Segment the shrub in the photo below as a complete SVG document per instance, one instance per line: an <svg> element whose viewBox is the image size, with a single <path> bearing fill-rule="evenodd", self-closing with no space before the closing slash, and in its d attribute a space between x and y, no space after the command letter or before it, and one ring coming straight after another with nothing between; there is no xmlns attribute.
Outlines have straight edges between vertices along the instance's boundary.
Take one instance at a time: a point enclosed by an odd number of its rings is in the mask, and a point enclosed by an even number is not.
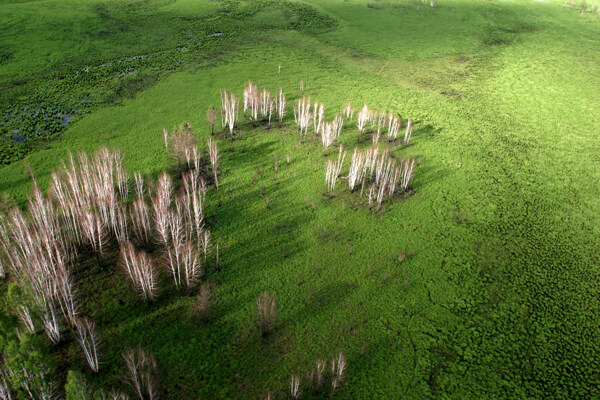
<svg viewBox="0 0 600 400"><path fill-rule="evenodd" d="M54 398L56 388L54 383L51 379L56 376L56 368L49 354L49 350L37 336L26 334L21 334L21 341L14 340L8 343L4 350L4 354L6 358L6 378L15 390L19 390L19 394L18 398L27 398L43 400L49 400Z"/></svg>
<svg viewBox="0 0 600 400"><path fill-rule="evenodd" d="M189 161L196 147L196 136L192 128L191 123L184 121L175 127L172 134L165 130L162 131L167 133L166 134L168 138L168 147L167 145L168 154L172 159L176 160L180 169L182 168L184 161L188 161L188 167L189 165Z"/></svg>
<svg viewBox="0 0 600 400"><path fill-rule="evenodd" d="M80 371L69 370L67 374L67 378L65 386L65 400L82 400L91 399L91 391L87 382L84 375Z"/></svg>
<svg viewBox="0 0 600 400"><path fill-rule="evenodd" d="M377 1L370 1L367 3L367 7L370 8L376 9L380 9L384 8L385 5L379 0Z"/></svg>
<svg viewBox="0 0 600 400"><path fill-rule="evenodd" d="M210 126L211 124L211 135L214 135L214 126L216 121L218 117L218 112L215 106L211 105L207 110L206 117L206 121Z"/></svg>
<svg viewBox="0 0 600 400"><path fill-rule="evenodd" d="M205 321L209 320L212 309L212 295L213 289L210 283L206 282L200 286L199 292L196 296L196 301L195 306L198 313L201 318Z"/></svg>

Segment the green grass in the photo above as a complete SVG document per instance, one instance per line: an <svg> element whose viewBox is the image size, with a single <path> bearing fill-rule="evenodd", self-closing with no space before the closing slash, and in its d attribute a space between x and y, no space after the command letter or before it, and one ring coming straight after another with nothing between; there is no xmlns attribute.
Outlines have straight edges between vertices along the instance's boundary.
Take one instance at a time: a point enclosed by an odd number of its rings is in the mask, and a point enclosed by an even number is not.
<svg viewBox="0 0 600 400"><path fill-rule="evenodd" d="M209 63L219 54L227 53L235 41L251 36L257 30L264 32L283 28L307 32L321 32L335 27L333 20L316 12L310 7L278 0L238 4L234 2L223 2L218 12L215 2L125 1L108 2L98 0L86 3L55 1L10 4L5 7L7 12L0 20L4 31L0 43L0 165L8 164L46 146L66 129L67 124L96 109L132 97L173 72ZM265 5L271 13L264 22L260 22Z"/></svg>
<svg viewBox="0 0 600 400"><path fill-rule="evenodd" d="M3 27L20 20L14 32L45 32L42 40L30 45L26 36L4 33L1 42L19 48L11 62L0 65L2 85L50 73L63 65L161 51L178 44L177 33L190 17L205 32L233 24L218 12L221 6L246 18L224 48L201 47L186 58L185 69L153 75L152 85L113 81L124 88L113 103L101 103L73 123L55 141L0 169L0 188L22 206L31 187L23 164L29 164L45 187L50 173L70 151L91 151L102 144L123 149L128 169L156 175L167 167L161 130L187 119L192 123L202 146L211 129L203 122L207 106L219 103L219 91L225 87L239 95L248 79L275 92L282 86L289 98L300 96L299 81L303 78L306 92L325 104L328 119L348 101L396 111L419 122L410 146L394 154L420 157L412 196L386 205L384 213L373 213L340 188L332 200L324 196L324 158L317 142L301 143L289 117L284 128L268 130L244 125L234 142L220 135L221 160L220 191L209 191L206 214L221 251L218 266L210 259L207 279L216 285L213 319L203 323L192 311L194 299L165 290L155 304L143 305L108 258L109 269L98 271L92 258L76 266L76 279L85 312L98 322L104 341L100 375L89 374L75 342L52 352L68 368L83 370L96 386L121 386L122 350L140 344L149 347L158 358L167 399L256 398L272 390L285 399L291 374L307 375L315 360L343 350L348 358L347 378L337 399L421 398L598 398L600 360L598 255L600 170L598 166L600 86L597 38L600 31L600 19L563 7L561 2L439 0L434 9L400 1L380 9L367 8L367 1L296 1L260 10L250 2L91 3L109 13L89 15L91 7L63 1L2 4ZM281 320L273 335L263 339L253 322L255 298L265 289L277 296ZM118 12L119 20L158 21L171 14L181 18L166 24L141 24L105 38L74 45L85 34L116 23L109 14ZM80 24L74 34L26 17L36 11L52 20L63 8ZM292 7L304 3L336 21L331 29L312 30L308 17ZM342 133L342 143L351 150L357 140L355 127ZM76 47L77 53L56 50L56 39ZM280 159L279 183L274 179L273 154ZM93 79L88 87L101 93L106 88ZM32 60L23 56L31 45ZM408 258L398 263L401 250Z"/></svg>
<svg viewBox="0 0 600 400"><path fill-rule="evenodd" d="M210 0L177 0L164 5L159 11L167 13L172 13L183 17L196 16L200 16L209 12L214 11L217 7L218 3L214 1Z"/></svg>

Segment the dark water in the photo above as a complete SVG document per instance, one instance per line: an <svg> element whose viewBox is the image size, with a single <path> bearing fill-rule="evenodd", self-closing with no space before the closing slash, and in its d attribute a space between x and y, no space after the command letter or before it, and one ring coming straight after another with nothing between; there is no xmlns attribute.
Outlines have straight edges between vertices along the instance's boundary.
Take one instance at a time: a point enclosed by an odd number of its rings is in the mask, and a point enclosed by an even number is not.
<svg viewBox="0 0 600 400"><path fill-rule="evenodd" d="M63 126L65 126L72 120L73 116L67 114L63 114L62 118L62 122L61 122Z"/></svg>

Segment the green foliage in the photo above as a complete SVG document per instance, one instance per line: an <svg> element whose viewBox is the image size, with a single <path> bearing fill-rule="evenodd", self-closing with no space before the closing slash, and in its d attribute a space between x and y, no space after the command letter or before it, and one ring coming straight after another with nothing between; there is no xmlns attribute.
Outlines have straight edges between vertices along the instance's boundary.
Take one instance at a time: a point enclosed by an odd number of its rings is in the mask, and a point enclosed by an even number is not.
<svg viewBox="0 0 600 400"><path fill-rule="evenodd" d="M15 329L18 325L17 318L8 312L3 308L0 312L0 353L5 353L7 346L11 343L17 340Z"/></svg>
<svg viewBox="0 0 600 400"><path fill-rule="evenodd" d="M336 395L340 399L373 398L596 398L600 365L599 253L600 217L597 158L600 102L598 38L600 26L596 16L572 12L559 1L440 0L435 8L423 7L418 11L409 0L381 9L368 8L368 0L313 0L298 2L199 2L102 2L102 6L54 1L56 19L68 17L91 44L78 46L72 33L57 28L33 48L30 61L17 49L35 45L38 30L28 24L50 24L45 1L11 5L2 16L6 31L1 47L11 57L0 64L2 106L17 111L37 102L36 92L43 92L67 109L70 101L91 97L76 121L60 132L60 138L40 151L11 148L17 158L26 155L43 188L68 151L92 150L101 144L122 148L128 169L155 177L169 166L160 129L190 120L201 147L211 130L204 117L210 104L219 104L219 91L225 87L239 95L249 79L276 94L281 86L291 102L300 96L299 81L304 79L306 94L325 103L328 121L346 102L391 110L416 122L410 146L391 150L395 157L419 157L413 196L386 203L384 212L372 213L355 196L336 190L333 197L323 196L323 166L334 151L323 157L317 142L300 143L290 114L282 126L268 130L243 121L232 142L215 126L222 157L219 192L208 190L205 221L220 249L218 265L214 252L205 265L211 291L180 295L165 287L153 304L142 303L116 268L117 253L106 254L106 268L100 269L83 254L74 266L78 293L85 312L97 322L102 340L102 374L88 378L95 387L122 388L123 350L143 344L153 351L161 367L161 385L172 398L257 398L271 391L281 398L287 395L290 375L307 376L315 360L344 351L348 359L347 379ZM0 187L23 207L31 185L21 160L0 168ZM265 290L278 295L278 323L272 334L262 338L255 323L256 299ZM67 340L47 357L81 370L86 368L77 343ZM15 318L0 313L3 346L20 346L14 337ZM356 145L356 128L350 123L340 139L348 150ZM273 155L281 160L290 153L290 165L280 162L278 174L273 171ZM210 303L210 319L202 315Z"/></svg>
<svg viewBox="0 0 600 400"><path fill-rule="evenodd" d="M46 395L54 392L55 388L56 366L53 359L49 355L49 348L39 337L22 332L20 335L20 340L13 339L9 341L4 349L6 368L12 372L7 378L14 390L18 390L19 398L28 398L27 393L31 392L35 398L43 398L42 393Z"/></svg>
<svg viewBox="0 0 600 400"><path fill-rule="evenodd" d="M90 388L85 377L82 373L78 371L71 370L67 372L67 377L65 387L65 400L86 400L91 398Z"/></svg>
<svg viewBox="0 0 600 400"><path fill-rule="evenodd" d="M278 0L262 0L244 4L223 0L214 11L208 0L201 0L198 5L185 5L191 9L199 8L203 11L192 16L180 15L164 9L166 2L129 2L121 0L109 4L97 0L90 2L68 4L54 1L56 8L49 9L47 3L19 7L7 5L4 17L0 17L0 24L4 22L10 26L5 35L0 41L0 81L4 89L0 95L0 165L10 164L58 137L71 122L100 106L120 103L123 99L133 99L139 93L155 84L163 76L228 48L233 41L246 37L254 30L288 29L310 32L323 32L336 27L333 20L307 5ZM285 21L284 25L254 24L247 23L265 7L283 12ZM41 45L32 49L35 56L10 53L1 49L26 47L33 41ZM28 23L22 20L35 13L35 20ZM85 37L94 45L89 46L79 43ZM60 25L60 20L69 20L68 24ZM58 36L60 40L52 40L53 36Z"/></svg>

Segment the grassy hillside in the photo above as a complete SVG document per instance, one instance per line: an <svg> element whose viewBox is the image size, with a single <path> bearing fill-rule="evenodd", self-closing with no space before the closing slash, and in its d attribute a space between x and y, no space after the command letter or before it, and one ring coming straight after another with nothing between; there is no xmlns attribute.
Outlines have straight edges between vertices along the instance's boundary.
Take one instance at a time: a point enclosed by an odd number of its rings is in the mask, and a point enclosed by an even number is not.
<svg viewBox="0 0 600 400"><path fill-rule="evenodd" d="M74 1L1 2L0 6L0 83L4 118L0 186L5 210L13 203L24 206L32 185L24 166L30 166L43 188L69 152L92 151L102 144L122 149L127 169L155 177L169 167L161 130L190 120L202 149L211 127L204 121L207 107L220 104L219 91L225 87L240 97L248 78L275 94L282 87L290 103L284 126L268 130L244 120L233 141L220 128L217 138L222 153L218 189L208 189L205 216L220 253L209 256L205 279L215 287L213 312L208 322L197 316L197 298L174 291L165 271L157 301L143 304L117 266L118 252L114 246L99 269L91 252L85 249L72 267L82 313L96 320L102 340L100 373L92 374L71 334L47 351L61 368L55 379L62 386L68 370L79 370L93 386L126 390L122 351L142 344L158 358L163 399L262 398L271 390L277 398L288 398L290 375L305 378L318 358L330 359L341 349L349 362L345 380L334 396L341 399L404 398L478 399L483 398L598 398L600 358L599 306L599 137L599 16L566 7L562 1L439 0L434 8L411 1L310 0L304 1ZM325 196L325 161L337 157L337 148L322 156L321 146L311 138L302 144L291 113L291 101L306 94L324 104L328 121L348 102L390 110L416 123L409 147L393 146L394 156L419 159L411 195L389 202L377 213L339 184L334 196ZM255 322L255 300L264 289L277 296L280 321L272 334L262 338ZM29 110L55 106L55 118L73 114L73 121L37 138L43 118ZM349 125L339 140L350 151L357 143L357 128ZM302 398L320 398L303 386Z"/></svg>

